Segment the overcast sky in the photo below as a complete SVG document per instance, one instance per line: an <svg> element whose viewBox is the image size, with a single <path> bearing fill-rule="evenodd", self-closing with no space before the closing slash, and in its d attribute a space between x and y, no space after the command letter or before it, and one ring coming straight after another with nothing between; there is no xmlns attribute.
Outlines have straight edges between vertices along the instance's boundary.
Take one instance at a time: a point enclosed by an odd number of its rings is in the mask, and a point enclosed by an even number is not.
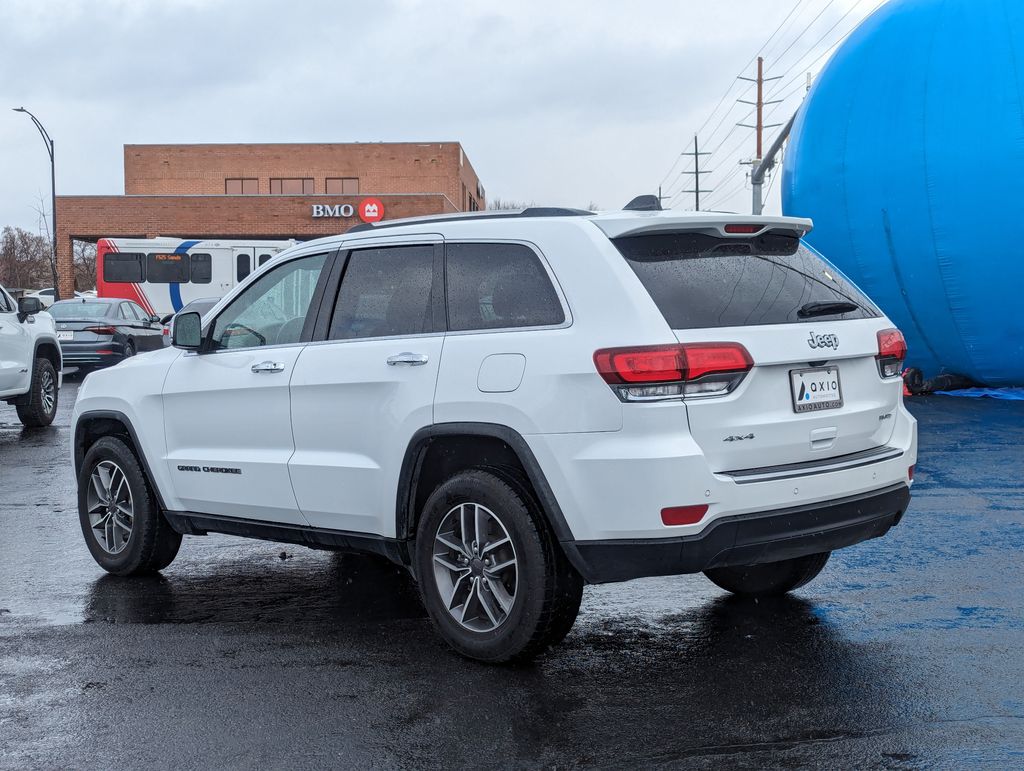
<svg viewBox="0 0 1024 771"><path fill-rule="evenodd" d="M718 150L708 163L715 172L704 184L716 190L704 200L719 209L749 210L749 193L738 160L754 153L751 132L733 127L749 110L733 100L752 97L735 77L782 23L766 50L769 73L786 76L773 84L774 96L788 96L769 122L784 121L800 103L807 69L818 71L831 47L882 0L706 0L473 2L216 0L1 0L0 15L0 222L36 230L39 194L49 201L49 168L42 141L27 116L6 109L24 105L44 123L56 142L58 194L123 194L123 143L253 142L461 141L492 200L497 197L541 204L619 208L636 194L656 192L659 182L675 194L693 163L673 164L700 126L705 147ZM678 208L693 207L692 195L678 194L672 202ZM778 208L776 186L769 200Z"/></svg>

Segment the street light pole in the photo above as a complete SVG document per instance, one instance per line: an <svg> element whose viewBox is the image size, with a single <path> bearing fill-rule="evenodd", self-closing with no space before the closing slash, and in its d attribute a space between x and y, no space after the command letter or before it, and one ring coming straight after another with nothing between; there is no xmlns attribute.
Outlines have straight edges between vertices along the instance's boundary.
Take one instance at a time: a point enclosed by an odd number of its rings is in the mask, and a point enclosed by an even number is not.
<svg viewBox="0 0 1024 771"><path fill-rule="evenodd" d="M39 120L30 112L23 107L11 108L16 112L25 113L30 117L43 139L51 162L51 204L52 236L52 249L50 257L54 296L54 301L60 300L59 284L56 265L57 261L57 228L56 205L55 176L54 142Z"/></svg>

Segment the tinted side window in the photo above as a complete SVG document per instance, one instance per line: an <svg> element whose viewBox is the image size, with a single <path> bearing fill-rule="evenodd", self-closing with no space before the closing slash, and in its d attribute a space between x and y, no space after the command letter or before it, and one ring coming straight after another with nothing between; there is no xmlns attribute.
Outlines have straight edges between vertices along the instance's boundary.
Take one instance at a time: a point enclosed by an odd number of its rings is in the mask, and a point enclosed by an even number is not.
<svg viewBox="0 0 1024 771"><path fill-rule="evenodd" d="M251 273L251 257L247 254L238 254L236 258L236 274L237 282L241 282Z"/></svg>
<svg viewBox="0 0 1024 771"><path fill-rule="evenodd" d="M133 321L137 320L128 303L121 303L119 306L119 318L126 320Z"/></svg>
<svg viewBox="0 0 1024 771"><path fill-rule="evenodd" d="M151 283L185 283L190 281L190 259L188 254L162 253L150 253L147 260L147 280Z"/></svg>
<svg viewBox="0 0 1024 771"><path fill-rule="evenodd" d="M15 309L11 305L7 298L6 293L1 287L0 289L0 312L11 312Z"/></svg>
<svg viewBox="0 0 1024 771"><path fill-rule="evenodd" d="M433 246L423 245L360 250L352 252L344 273L329 332L329 339L346 339L420 334L432 331Z"/></svg>
<svg viewBox="0 0 1024 771"><path fill-rule="evenodd" d="M528 247L516 244L450 244L446 246L446 271L449 330L493 329L558 325L565 321L564 311L547 274L537 255Z"/></svg>
<svg viewBox="0 0 1024 771"><path fill-rule="evenodd" d="M139 320L149 320L149 314L140 306L135 303L129 303L129 305Z"/></svg>
<svg viewBox="0 0 1024 771"><path fill-rule="evenodd" d="M191 274L190 278L192 283L210 283L212 276L211 255L204 253L191 254Z"/></svg>
<svg viewBox="0 0 1024 771"><path fill-rule="evenodd" d="M108 253L103 257L104 267L104 281L112 283L139 283L145 281L145 255L140 253Z"/></svg>

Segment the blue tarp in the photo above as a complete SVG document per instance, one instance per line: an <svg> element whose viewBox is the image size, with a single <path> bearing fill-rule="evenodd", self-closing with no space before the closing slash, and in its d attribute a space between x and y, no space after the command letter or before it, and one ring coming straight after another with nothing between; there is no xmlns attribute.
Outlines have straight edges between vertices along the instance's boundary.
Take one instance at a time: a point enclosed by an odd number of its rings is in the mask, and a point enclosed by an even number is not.
<svg viewBox="0 0 1024 771"><path fill-rule="evenodd" d="M992 398L1006 400L1015 400L1024 401L1024 388L1005 388L1001 389L985 388L970 388L948 391L938 391L937 394L959 397L978 398Z"/></svg>

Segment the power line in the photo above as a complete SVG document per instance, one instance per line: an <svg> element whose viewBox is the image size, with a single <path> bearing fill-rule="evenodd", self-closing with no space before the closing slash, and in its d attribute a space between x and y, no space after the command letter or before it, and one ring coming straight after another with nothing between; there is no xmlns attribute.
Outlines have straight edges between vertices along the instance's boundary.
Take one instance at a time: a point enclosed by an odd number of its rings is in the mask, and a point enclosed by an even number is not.
<svg viewBox="0 0 1024 771"><path fill-rule="evenodd" d="M796 68L802 71L796 75L798 78L807 67L800 65L806 57L814 53L817 48L846 18L864 2L864 0L857 0L854 4L822 35L792 64L783 72L780 78L784 78L788 75ZM842 35L830 48L834 47L857 28L860 22L858 22L853 28ZM877 9L883 3L880 3L874 7Z"/></svg>
<svg viewBox="0 0 1024 771"><path fill-rule="evenodd" d="M785 56L795 45L830 7L834 4L835 0L829 0L826 4L804 29L797 35L786 49L782 53L775 57L775 61L781 61Z"/></svg>
<svg viewBox="0 0 1024 771"><path fill-rule="evenodd" d="M768 46L805 0L797 0L784 19L772 33L754 56L741 68L741 72L745 71L759 54ZM727 99L737 83L737 79L733 79L716 105L696 133L701 134ZM659 186L664 185L675 170L684 154L681 152L671 166Z"/></svg>

